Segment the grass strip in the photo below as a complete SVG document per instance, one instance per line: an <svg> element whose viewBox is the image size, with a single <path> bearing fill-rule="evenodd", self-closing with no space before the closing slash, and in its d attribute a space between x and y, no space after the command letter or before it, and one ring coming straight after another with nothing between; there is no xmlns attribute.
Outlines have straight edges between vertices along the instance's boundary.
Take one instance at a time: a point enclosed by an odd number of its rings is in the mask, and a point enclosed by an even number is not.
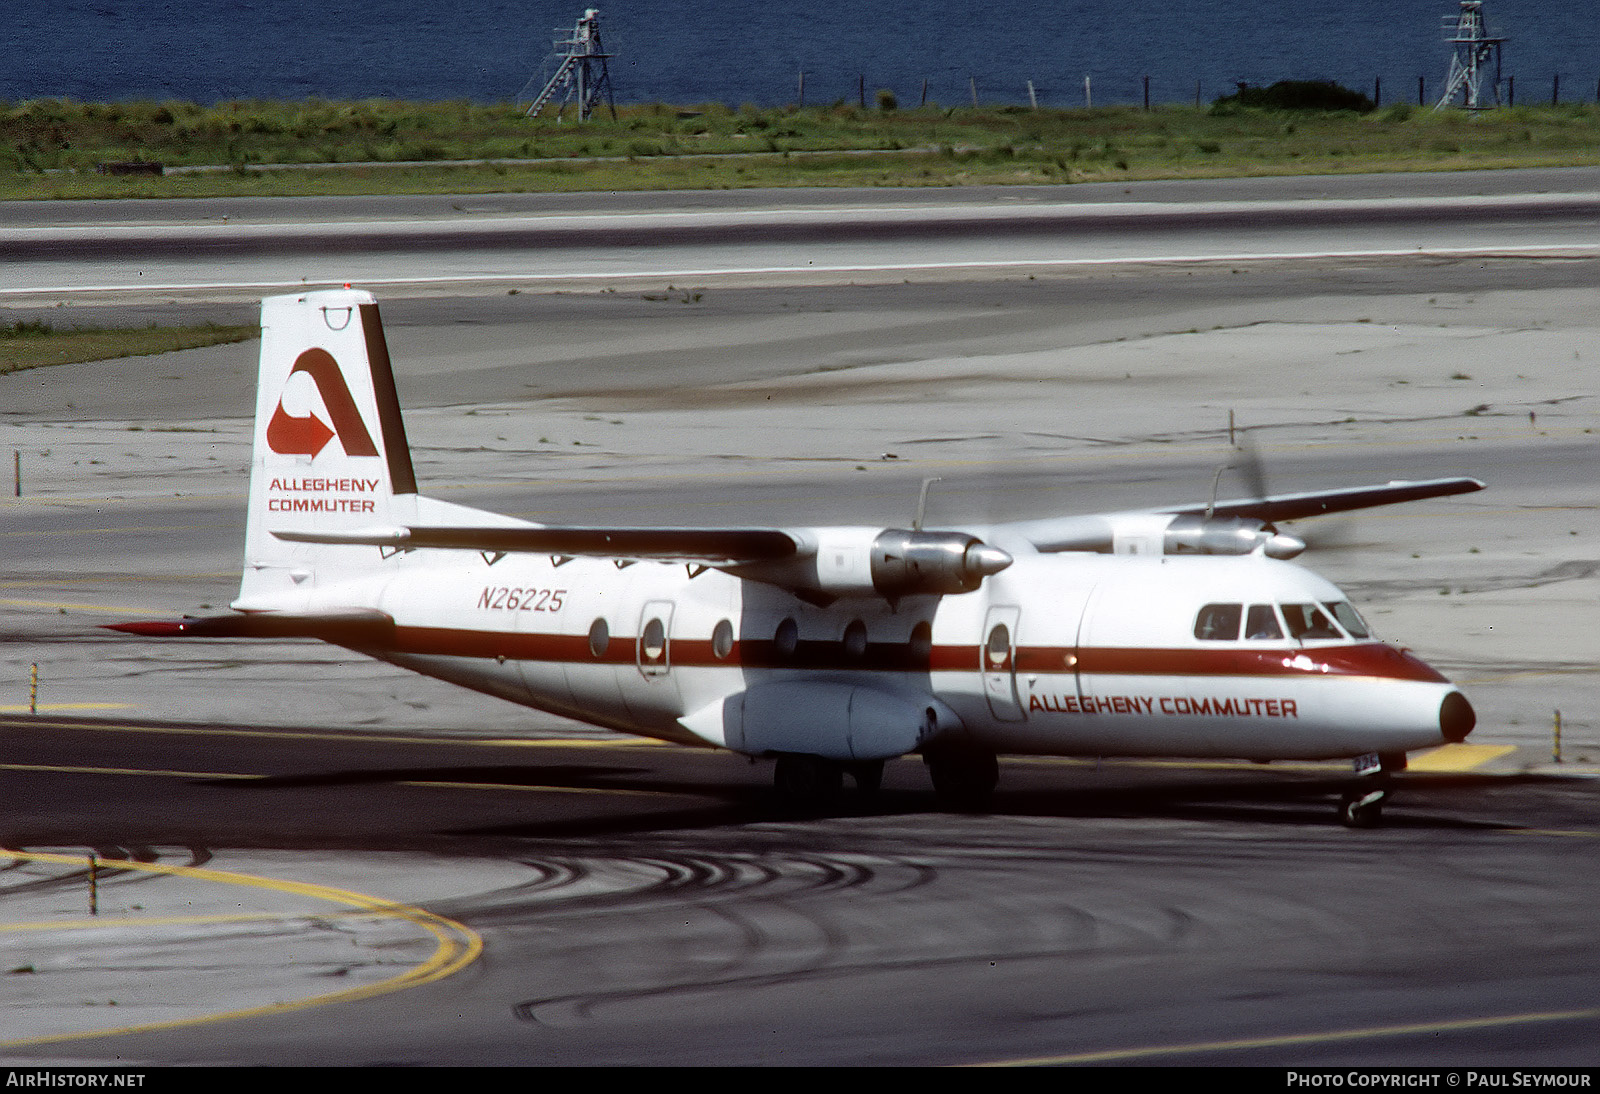
<svg viewBox="0 0 1600 1094"><path fill-rule="evenodd" d="M1260 109L1228 103L1072 110L1014 107L874 109L845 104L799 108L636 105L579 124L527 117L510 104L363 102L93 103L40 100L0 106L0 198L78 198L676 189L783 186L1036 184L1149 179L1600 164L1600 106L1579 103L1509 108L1475 113L1394 105L1369 112ZM161 163L167 174L118 176L95 173L100 163ZM272 164L357 166L277 171ZM179 170L203 165L228 169L190 175ZM447 167L458 160L499 162Z"/></svg>
<svg viewBox="0 0 1600 1094"><path fill-rule="evenodd" d="M157 354L249 340L259 335L259 327L215 325L116 329L82 328L58 330L43 321L20 321L9 325L0 325L0 374L43 366Z"/></svg>

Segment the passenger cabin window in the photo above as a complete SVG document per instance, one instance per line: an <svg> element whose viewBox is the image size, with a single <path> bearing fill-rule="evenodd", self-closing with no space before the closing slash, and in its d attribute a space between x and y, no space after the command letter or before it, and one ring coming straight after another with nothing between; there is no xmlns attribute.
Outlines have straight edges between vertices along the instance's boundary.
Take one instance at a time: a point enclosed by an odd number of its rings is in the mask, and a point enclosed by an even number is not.
<svg viewBox="0 0 1600 1094"><path fill-rule="evenodd" d="M1242 604L1208 604L1201 608L1194 627L1194 634L1197 639L1208 641L1236 641L1239 637L1243 608Z"/></svg>
<svg viewBox="0 0 1600 1094"><path fill-rule="evenodd" d="M1299 640L1314 639L1339 639L1344 637L1320 607L1315 604L1284 604L1282 606L1283 617L1292 637Z"/></svg>
<svg viewBox="0 0 1600 1094"><path fill-rule="evenodd" d="M998 672L1007 670L1012 650L1009 630L1004 623L995 625L991 631L986 646L986 666L989 671Z"/></svg>
<svg viewBox="0 0 1600 1094"><path fill-rule="evenodd" d="M1246 619L1244 637L1248 640L1281 640L1284 635L1272 604L1256 604L1249 607Z"/></svg>

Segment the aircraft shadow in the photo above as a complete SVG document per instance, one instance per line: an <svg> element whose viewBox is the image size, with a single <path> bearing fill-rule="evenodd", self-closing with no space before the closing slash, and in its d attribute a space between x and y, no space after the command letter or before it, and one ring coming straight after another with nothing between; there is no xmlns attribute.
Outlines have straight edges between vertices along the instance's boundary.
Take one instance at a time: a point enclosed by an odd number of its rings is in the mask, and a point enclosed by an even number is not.
<svg viewBox="0 0 1600 1094"><path fill-rule="evenodd" d="M454 829L448 834L466 837L524 839L672 832L770 822L808 822L835 818L950 815L1107 820L1138 819L1260 825L1286 828L1337 826L1335 806L1350 779L1291 777L1188 779L1146 785L1123 783L1113 787L1087 787L1069 778L1054 786L1002 787L984 810L956 811L943 806L929 789L887 787L869 796L848 789L824 807L796 808L778 803L767 786L700 781L606 779L605 788L674 793L714 799L702 806L585 818L530 819L525 823ZM1473 813L1481 807L1473 792L1488 785L1500 788L1543 781L1542 776L1452 776L1399 781L1381 827L1412 830L1502 830L1526 825Z"/></svg>

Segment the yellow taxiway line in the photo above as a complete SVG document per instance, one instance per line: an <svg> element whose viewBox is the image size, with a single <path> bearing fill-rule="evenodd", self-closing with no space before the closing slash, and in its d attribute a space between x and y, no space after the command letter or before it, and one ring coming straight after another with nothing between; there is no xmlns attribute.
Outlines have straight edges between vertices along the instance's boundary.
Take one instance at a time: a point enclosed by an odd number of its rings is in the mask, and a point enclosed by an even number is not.
<svg viewBox="0 0 1600 1094"><path fill-rule="evenodd" d="M1418 754L1408 759L1407 770L1425 772L1465 772L1474 770L1491 761L1515 751L1515 746L1507 745L1458 744L1447 745Z"/></svg>
<svg viewBox="0 0 1600 1094"><path fill-rule="evenodd" d="M1434 1035L1548 1022L1585 1021L1600 1017L1600 1007L1569 1010L1521 1013L1487 1017L1400 1024L1349 1029L1167 1045L1145 1046L999 1061L968 1065L982 1067L1017 1067L1083 1065L1158 1059L1166 1057L1313 1045L1403 1036Z"/></svg>
<svg viewBox="0 0 1600 1094"><path fill-rule="evenodd" d="M123 710L132 708L132 704L112 702L81 702L79 703L39 703L31 707L27 704L18 704L0 705L0 713L64 712L82 710Z"/></svg>
<svg viewBox="0 0 1600 1094"><path fill-rule="evenodd" d="M147 1032L260 1016L369 998L431 983L449 976L475 962L484 950L481 936L463 924L413 906L329 886L203 868L122 860L95 860L98 869L130 870L291 894L333 903L355 911L336 913L341 916L359 915L402 920L434 936L438 944L427 960L375 984L291 1000L173 1020L13 1040L0 1041L0 1047L8 1048ZM176 921L169 918L107 917L50 924L57 929L87 930L163 924ZM90 858L73 855L0 849L0 857L90 869ZM38 923L0 924L0 933L41 929ZM238 916L183 918L183 922L224 922ZM306 919L308 912L277 915L278 919Z"/></svg>

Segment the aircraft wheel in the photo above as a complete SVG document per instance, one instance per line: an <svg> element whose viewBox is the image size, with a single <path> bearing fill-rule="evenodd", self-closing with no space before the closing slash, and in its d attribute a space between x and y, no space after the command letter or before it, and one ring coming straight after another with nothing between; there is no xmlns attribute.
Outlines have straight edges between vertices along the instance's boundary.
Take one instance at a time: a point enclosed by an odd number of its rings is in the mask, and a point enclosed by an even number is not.
<svg viewBox="0 0 1600 1094"><path fill-rule="evenodd" d="M943 748L926 752L924 757L936 795L946 807L964 811L982 810L988 806L999 779L998 759L993 752L970 748Z"/></svg>
<svg viewBox="0 0 1600 1094"><path fill-rule="evenodd" d="M785 753L777 757L774 773L774 785L778 794L787 804L804 807L813 807L827 804L838 796L842 787L843 765L816 755Z"/></svg>
<svg viewBox="0 0 1600 1094"><path fill-rule="evenodd" d="M1339 809L1339 815L1342 825L1353 828L1373 828L1381 824L1383 805L1389 793L1385 790L1371 789L1350 791L1343 796Z"/></svg>
<svg viewBox="0 0 1600 1094"><path fill-rule="evenodd" d="M883 760L857 762L848 766L847 770L860 794L869 797L877 795L881 787L885 765Z"/></svg>

